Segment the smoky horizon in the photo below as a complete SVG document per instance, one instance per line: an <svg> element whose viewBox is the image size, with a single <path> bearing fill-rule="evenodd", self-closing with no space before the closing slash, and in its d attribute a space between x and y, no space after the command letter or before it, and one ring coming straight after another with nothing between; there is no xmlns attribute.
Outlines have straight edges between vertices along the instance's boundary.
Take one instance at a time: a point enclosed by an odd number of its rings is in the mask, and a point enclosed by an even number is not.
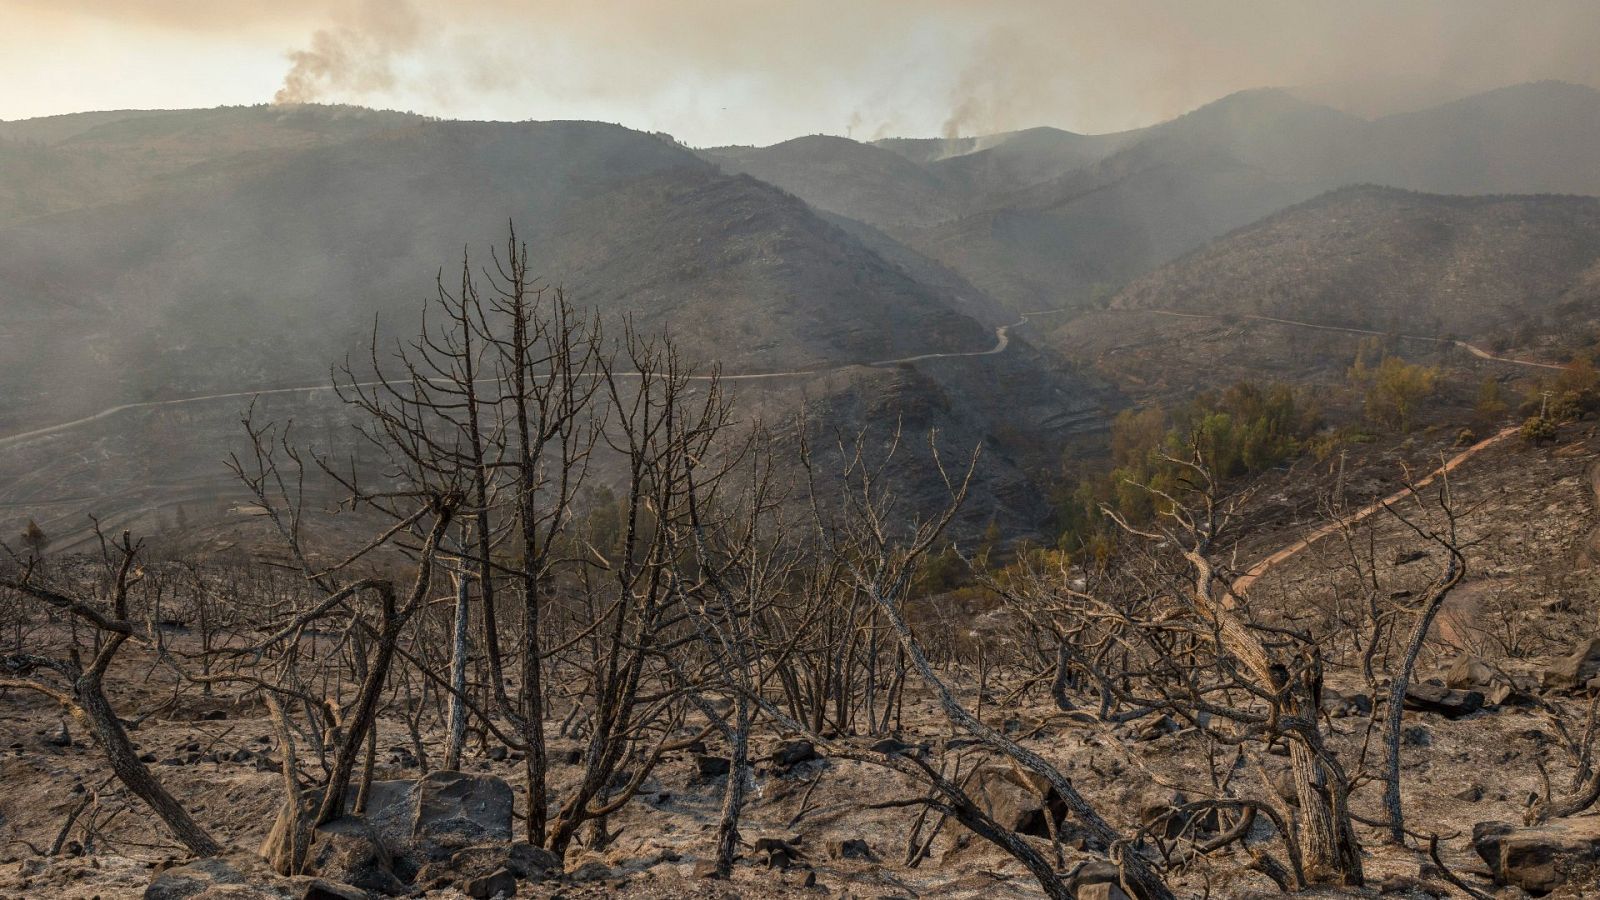
<svg viewBox="0 0 1600 900"><path fill-rule="evenodd" d="M0 73L11 88L0 92L0 121L115 108L166 109L230 105L325 103L411 111L447 119L530 120L589 119L671 134L691 146L767 145L814 133L859 139L969 137L1047 126L1083 134L1107 134L1156 124L1238 91L1272 87L1367 118L1410 111L1513 84L1551 79L1600 88L1600 18L1583 2L1551 2L1536 7L1496 1L1326 4L1149 0L1110 7L1086 2L906 3L739 4L606 2L576 7L546 2L401 0L291 0L270 6L224 1L197 9L174 0L92 1L66 7L37 0L5 0Z"/></svg>

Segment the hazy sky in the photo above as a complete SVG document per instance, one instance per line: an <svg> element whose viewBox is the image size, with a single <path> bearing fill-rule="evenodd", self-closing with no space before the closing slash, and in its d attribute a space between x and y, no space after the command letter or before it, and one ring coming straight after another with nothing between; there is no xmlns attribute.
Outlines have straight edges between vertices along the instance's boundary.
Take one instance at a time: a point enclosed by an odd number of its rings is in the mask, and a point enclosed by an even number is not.
<svg viewBox="0 0 1600 900"><path fill-rule="evenodd" d="M6 0L0 0L0 119L96 109L183 107L300 100L358 103L452 117L511 119L587 118L664 131L692 144L767 143L817 131L866 138L890 135L972 134L1043 124L1087 132L1112 131L1165 119L1236 89L1268 85L1315 85L1318 97L1361 112L1379 112L1520 81L1555 78L1600 86L1600 3L1595 0L1117 0L810 0L801 4L739 0Z"/></svg>

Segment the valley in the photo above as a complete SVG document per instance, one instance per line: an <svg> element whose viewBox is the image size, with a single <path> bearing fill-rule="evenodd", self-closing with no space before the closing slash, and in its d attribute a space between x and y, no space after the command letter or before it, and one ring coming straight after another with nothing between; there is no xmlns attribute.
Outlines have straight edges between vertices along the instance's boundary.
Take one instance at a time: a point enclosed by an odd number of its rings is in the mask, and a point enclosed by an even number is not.
<svg viewBox="0 0 1600 900"><path fill-rule="evenodd" d="M454 56L446 11L403 4L376 26L355 6L295 51L274 103L68 113L0 123L0 899L285 900L832 897L1160 900L1281 896L1577 900L1600 886L1600 133L1600 89L1529 64L1502 86L1420 91L1402 110L1358 114L1334 86L1186 89L1121 117L1089 116L1090 82L1050 100L1108 128L1090 134L1019 119L1022 96L972 82L1017 75L986 50L968 72L931 63L876 77L951 86L944 137L867 123L868 98L835 133L740 145L818 79L684 81L675 64L648 62L674 99L648 116L617 113L650 88L553 77L586 118L473 118L319 101L377 95ZM578 67L555 40L547 46L468 45L472 74L430 86L433 108L496 92L495 77L538 54ZM639 9L629 21L716 72L730 63L702 46L755 14L723 12L691 29ZM684 128L723 139L686 141L657 126L686 109ZM952 40L917 28L882 43Z"/></svg>

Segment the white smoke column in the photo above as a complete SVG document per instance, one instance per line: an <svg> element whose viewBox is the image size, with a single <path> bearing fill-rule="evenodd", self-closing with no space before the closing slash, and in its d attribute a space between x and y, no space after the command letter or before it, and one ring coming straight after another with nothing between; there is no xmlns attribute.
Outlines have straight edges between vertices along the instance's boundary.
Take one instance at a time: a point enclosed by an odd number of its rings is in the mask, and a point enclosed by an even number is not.
<svg viewBox="0 0 1600 900"><path fill-rule="evenodd" d="M393 89L396 84L395 63L419 47L424 30L422 19L408 0L365 0L350 21L313 33L308 48L292 51L288 55L292 65L274 99L278 105L315 102L331 95L362 95Z"/></svg>

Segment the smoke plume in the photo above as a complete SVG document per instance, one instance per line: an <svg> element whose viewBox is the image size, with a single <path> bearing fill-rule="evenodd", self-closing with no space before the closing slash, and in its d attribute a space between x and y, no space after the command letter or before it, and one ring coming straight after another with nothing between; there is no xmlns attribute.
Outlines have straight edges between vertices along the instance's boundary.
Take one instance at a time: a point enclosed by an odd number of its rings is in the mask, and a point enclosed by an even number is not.
<svg viewBox="0 0 1600 900"><path fill-rule="evenodd" d="M277 105L314 102L332 96L366 96L377 92L393 90L397 86L396 63L418 48L423 30L421 17L407 0L367 0L350 22L314 32L307 48L289 52L291 66L273 100Z"/></svg>
<svg viewBox="0 0 1600 900"><path fill-rule="evenodd" d="M598 119L673 133L694 144L769 143L807 133L970 136L1046 124L1082 132L1108 132L1155 123L1237 90L1271 86L1302 88L1302 95L1364 115L1379 115L1519 82L1553 78L1600 87L1600 6L1593 0L1338 0L1118 0L809 0L806 4L756 0L261 0L2 0L9 28L0 30L0 64L14 67L13 90L0 98L0 118L27 110L171 105L173 96L251 103L276 90L277 102L333 101L406 108L448 117ZM272 70L288 53L289 71Z"/></svg>

